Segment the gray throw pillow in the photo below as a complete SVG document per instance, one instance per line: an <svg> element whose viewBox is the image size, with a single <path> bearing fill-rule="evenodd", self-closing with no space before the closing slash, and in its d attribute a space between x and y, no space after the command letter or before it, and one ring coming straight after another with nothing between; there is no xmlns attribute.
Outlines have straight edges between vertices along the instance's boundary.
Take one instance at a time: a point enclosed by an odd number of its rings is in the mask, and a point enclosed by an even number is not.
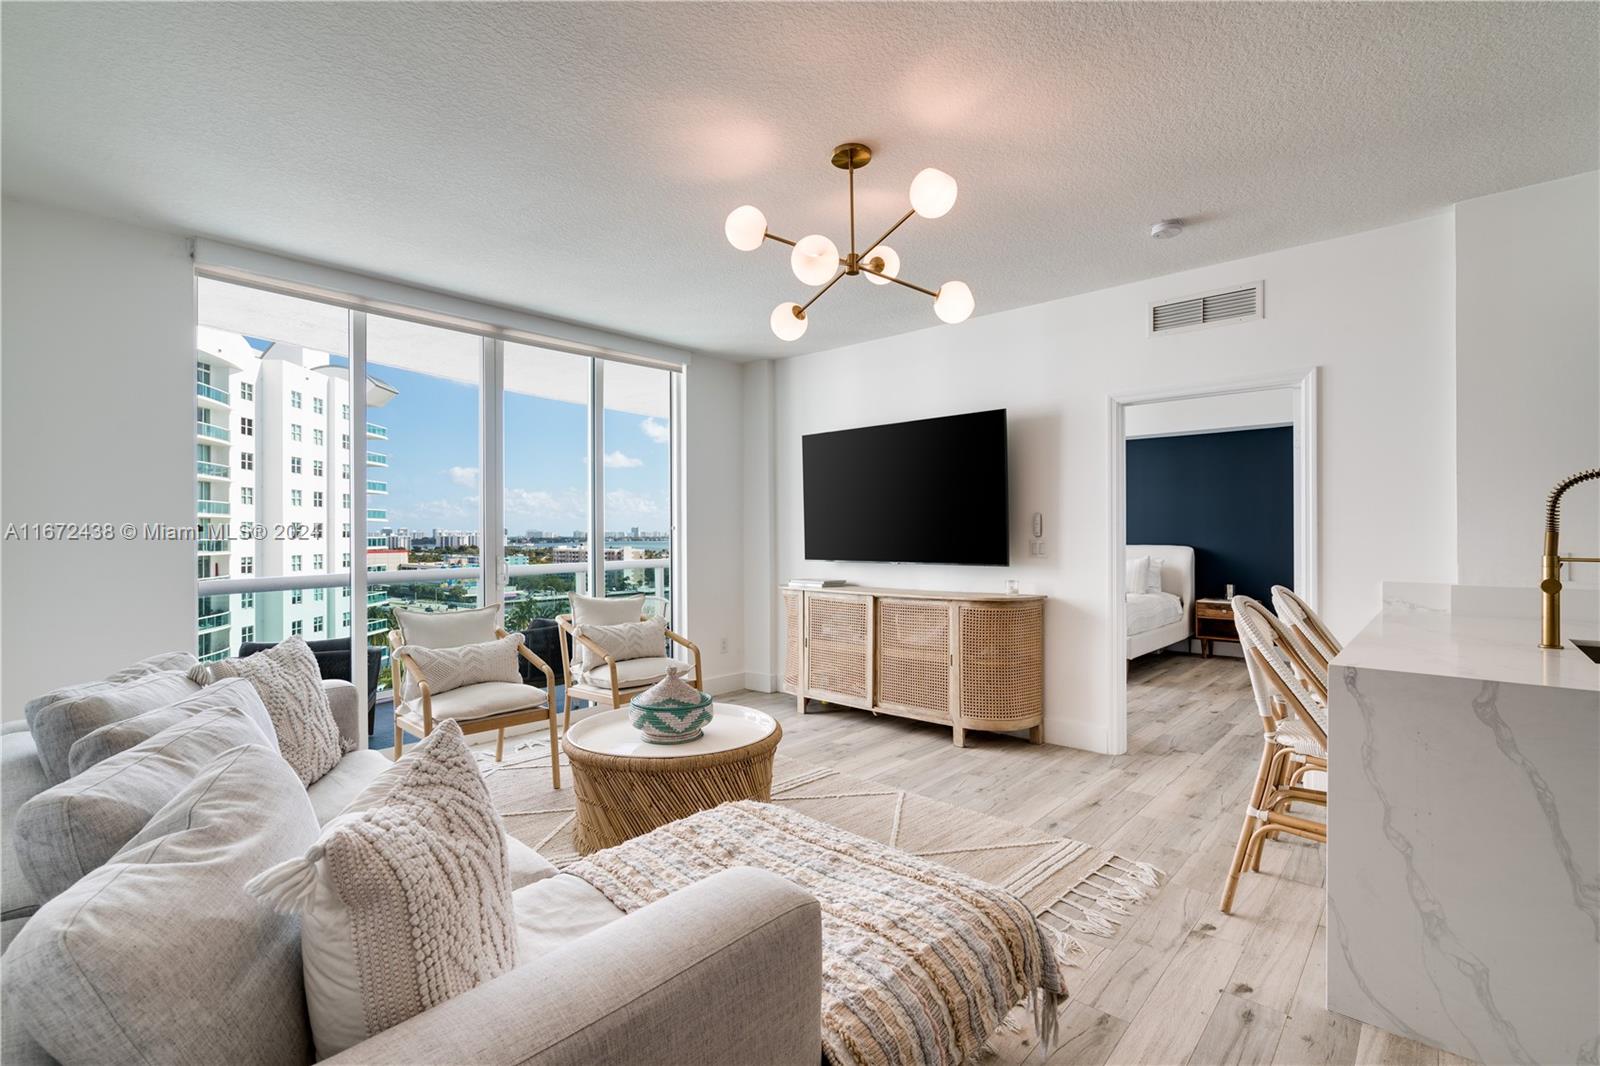
<svg viewBox="0 0 1600 1066"><path fill-rule="evenodd" d="M231 659L193 669L190 676L203 683L239 676L253 684L270 717L281 755L295 770L304 785L309 786L337 765L344 754L337 723L333 716L315 655L301 637L292 637L271 648L248 657Z"/></svg>
<svg viewBox="0 0 1600 1066"><path fill-rule="evenodd" d="M190 653L167 653L145 659L98 681L66 687L31 700L25 705L25 718L34 737L47 779L52 785L68 778L70 748L77 740L105 724L171 704L195 692L199 686L184 675L198 660Z"/></svg>
<svg viewBox="0 0 1600 1066"><path fill-rule="evenodd" d="M110 757L120 753L197 714L220 707L229 707L242 711L258 726L273 749L277 751L277 742L271 720L262 701L252 685L243 679L230 679L206 688L174 704L102 726L74 743L69 753L69 774L75 776Z"/></svg>
<svg viewBox="0 0 1600 1066"><path fill-rule="evenodd" d="M318 827L304 788L286 762L263 746L245 746L223 753L108 863L41 908L15 938L5 956L6 1014L60 1063L159 1063L213 1066L217 1063L304 1066L311 1058L301 971L298 921L261 907L242 887L261 868L302 853L317 839Z"/></svg>
<svg viewBox="0 0 1600 1066"><path fill-rule="evenodd" d="M146 827L153 817L222 753L246 744L272 750L271 743L244 711L223 704L189 716L148 739L33 797L18 810L11 827L20 872L43 900L54 897L103 864Z"/></svg>

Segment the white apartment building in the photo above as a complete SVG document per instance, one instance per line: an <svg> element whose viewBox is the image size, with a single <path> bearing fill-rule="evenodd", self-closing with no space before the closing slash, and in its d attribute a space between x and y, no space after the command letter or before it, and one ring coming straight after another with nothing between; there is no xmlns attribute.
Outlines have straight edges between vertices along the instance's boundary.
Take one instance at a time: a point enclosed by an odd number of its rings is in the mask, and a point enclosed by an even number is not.
<svg viewBox="0 0 1600 1066"><path fill-rule="evenodd" d="M369 444L365 470L354 471L349 375L325 353L278 342L260 351L240 334L201 328L196 362L196 496L201 527L196 569L200 577L304 575L308 578L351 571L353 477L366 477L369 521L385 522L387 454L380 450L388 428L369 421L364 428ZM205 660L226 658L249 641L274 641L297 635L311 641L349 635L352 624L368 626L365 607L387 602L387 591L372 589L363 608L354 608L348 587L204 597L199 601L197 653ZM381 407L395 392L375 381L369 384L368 407ZM378 537L368 544L388 549L387 538Z"/></svg>

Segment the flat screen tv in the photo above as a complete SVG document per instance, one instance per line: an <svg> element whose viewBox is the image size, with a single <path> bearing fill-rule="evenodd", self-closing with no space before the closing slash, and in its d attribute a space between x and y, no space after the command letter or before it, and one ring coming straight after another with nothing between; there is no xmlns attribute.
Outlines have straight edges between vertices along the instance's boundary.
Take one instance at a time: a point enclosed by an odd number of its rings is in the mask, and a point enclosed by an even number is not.
<svg viewBox="0 0 1600 1066"><path fill-rule="evenodd" d="M805 557L812 560L889 562L1000 566L1009 565L1008 490L1006 411L1002 409L806 435L802 439Z"/></svg>

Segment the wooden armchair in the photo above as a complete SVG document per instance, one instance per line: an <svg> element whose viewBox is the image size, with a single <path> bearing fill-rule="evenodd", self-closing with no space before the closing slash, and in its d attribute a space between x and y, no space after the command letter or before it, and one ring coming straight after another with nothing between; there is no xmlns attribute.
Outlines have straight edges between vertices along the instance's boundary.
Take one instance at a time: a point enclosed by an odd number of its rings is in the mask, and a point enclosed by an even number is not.
<svg viewBox="0 0 1600 1066"><path fill-rule="evenodd" d="M517 648L521 657L545 675L545 690L518 682L487 682L463 686L435 696L426 677L413 658L399 651L405 643L399 630L389 632L395 699L395 759L400 757L406 732L419 739L430 734L438 720L452 717L467 735L492 731L498 732L495 761L502 761L506 727L549 721L552 779L554 788L561 788L556 715L552 697L555 683L552 667L524 646ZM404 692L402 668L417 686L417 695L402 702L400 694ZM506 629L496 628L497 639L508 636Z"/></svg>
<svg viewBox="0 0 1600 1066"><path fill-rule="evenodd" d="M615 709L623 707L630 699L665 677L669 666L685 665L682 661L664 656L617 661L595 642L579 634L571 615L558 615L561 636L560 642L565 690L563 705L563 729L570 728L570 718L574 697ZM697 690L703 686L701 652L697 644L666 628L663 633L669 641L689 651L693 662L693 674L690 682ZM603 661L603 665L584 670L574 660L576 650L574 642L583 646L595 657ZM650 620L648 616L641 615L640 621Z"/></svg>

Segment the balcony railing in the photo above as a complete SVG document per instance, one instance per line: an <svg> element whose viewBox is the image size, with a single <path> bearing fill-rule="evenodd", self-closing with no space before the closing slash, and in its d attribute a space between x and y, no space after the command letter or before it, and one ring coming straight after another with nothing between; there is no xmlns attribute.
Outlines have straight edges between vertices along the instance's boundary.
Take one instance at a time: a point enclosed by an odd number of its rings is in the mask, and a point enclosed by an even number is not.
<svg viewBox="0 0 1600 1066"><path fill-rule="evenodd" d="M230 434L228 429L205 422L197 421L197 436L205 439L226 442L230 440Z"/></svg>
<svg viewBox="0 0 1600 1066"><path fill-rule="evenodd" d="M227 554L230 550L227 540L207 540L203 539L197 541L197 551L201 554Z"/></svg>
<svg viewBox="0 0 1600 1066"><path fill-rule="evenodd" d="M196 382L196 395L223 405L227 405L230 399L229 394L223 390L202 382Z"/></svg>
<svg viewBox="0 0 1600 1066"><path fill-rule="evenodd" d="M367 547L370 549L386 549L389 547L388 538L380 535L369 536L367 540Z"/></svg>
<svg viewBox="0 0 1600 1066"><path fill-rule="evenodd" d="M230 612L224 611L198 617L198 629L202 632L219 628L229 625L230 621Z"/></svg>
<svg viewBox="0 0 1600 1066"><path fill-rule="evenodd" d="M204 460L196 460L197 473L201 476L215 478L226 479L231 477L231 470L229 466Z"/></svg>
<svg viewBox="0 0 1600 1066"><path fill-rule="evenodd" d="M379 618L367 620L367 630L368 634L380 633L385 632L390 628L387 620Z"/></svg>
<svg viewBox="0 0 1600 1066"><path fill-rule="evenodd" d="M375 439L386 440L388 436L388 431L386 427L382 425L368 422L366 425L366 434L369 439Z"/></svg>
<svg viewBox="0 0 1600 1066"><path fill-rule="evenodd" d="M368 605L380 605L389 602L389 595L387 590L369 590L367 594L367 601Z"/></svg>
<svg viewBox="0 0 1600 1066"><path fill-rule="evenodd" d="M386 510L374 509L368 509L367 514L368 520L375 520L382 521L387 520L387 514Z"/></svg>
<svg viewBox="0 0 1600 1066"><path fill-rule="evenodd" d="M385 481L367 480L367 490L369 493L388 494L387 484Z"/></svg>
<svg viewBox="0 0 1600 1066"><path fill-rule="evenodd" d="M387 467L388 463L388 456L384 453L368 451L367 456L367 462L369 466Z"/></svg>
<svg viewBox="0 0 1600 1066"><path fill-rule="evenodd" d="M205 663L216 662L224 660L230 657L230 650L225 648L198 656L198 661Z"/></svg>
<svg viewBox="0 0 1600 1066"><path fill-rule="evenodd" d="M197 513L201 515L228 515L230 511L230 505L228 501L206 500L197 500Z"/></svg>

